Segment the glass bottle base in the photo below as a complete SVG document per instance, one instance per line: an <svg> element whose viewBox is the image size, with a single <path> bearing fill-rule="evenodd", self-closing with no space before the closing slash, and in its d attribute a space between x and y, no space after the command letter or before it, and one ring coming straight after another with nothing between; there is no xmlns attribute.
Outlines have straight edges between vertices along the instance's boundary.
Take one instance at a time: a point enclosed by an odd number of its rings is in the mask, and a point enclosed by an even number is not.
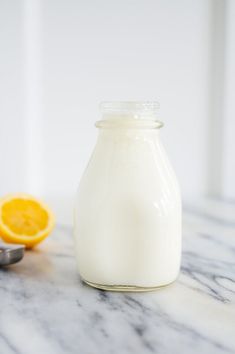
<svg viewBox="0 0 235 354"><path fill-rule="evenodd" d="M169 283L157 286L151 287L132 286L130 285L106 285L94 283L83 279L84 282L88 285L95 288L108 291L121 292L145 292L157 290L157 289L165 287L173 283L175 281L173 281Z"/></svg>

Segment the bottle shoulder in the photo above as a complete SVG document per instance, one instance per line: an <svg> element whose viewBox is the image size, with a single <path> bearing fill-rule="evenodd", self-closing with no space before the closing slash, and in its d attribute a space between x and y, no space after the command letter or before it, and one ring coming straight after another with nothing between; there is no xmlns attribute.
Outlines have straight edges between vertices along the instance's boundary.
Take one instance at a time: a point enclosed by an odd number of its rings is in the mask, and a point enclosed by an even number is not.
<svg viewBox="0 0 235 354"><path fill-rule="evenodd" d="M146 137L141 139L118 139L99 139L94 150L89 163L80 183L79 193L90 194L95 198L111 198L128 197L146 201L159 203L160 200L165 200L165 203L175 203L180 204L180 192L178 182L172 167L165 151L159 139L146 139Z"/></svg>

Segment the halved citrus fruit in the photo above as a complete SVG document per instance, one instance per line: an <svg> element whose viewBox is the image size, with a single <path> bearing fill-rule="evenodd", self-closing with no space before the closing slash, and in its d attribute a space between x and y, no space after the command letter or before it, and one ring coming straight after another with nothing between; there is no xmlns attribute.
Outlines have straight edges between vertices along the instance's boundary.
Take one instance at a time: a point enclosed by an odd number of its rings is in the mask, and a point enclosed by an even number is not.
<svg viewBox="0 0 235 354"><path fill-rule="evenodd" d="M27 194L21 194L10 195L0 199L0 236L5 242L24 244L27 248L31 248L47 237L54 227L55 220L52 211L41 201Z"/></svg>

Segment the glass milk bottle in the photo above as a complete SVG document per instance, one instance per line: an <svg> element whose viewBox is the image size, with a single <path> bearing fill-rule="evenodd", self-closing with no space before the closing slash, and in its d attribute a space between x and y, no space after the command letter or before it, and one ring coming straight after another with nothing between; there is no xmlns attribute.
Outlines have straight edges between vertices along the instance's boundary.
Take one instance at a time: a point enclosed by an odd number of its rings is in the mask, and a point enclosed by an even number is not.
<svg viewBox="0 0 235 354"><path fill-rule="evenodd" d="M99 129L98 139L92 156L81 181L78 192L75 211L75 235L78 270L82 278L87 284L101 289L123 291L146 291L169 284L175 280L179 272L181 255L181 198L178 184L175 176L159 137L159 130L163 124L156 119L157 102L105 102L101 104L102 119L95 124Z"/></svg>

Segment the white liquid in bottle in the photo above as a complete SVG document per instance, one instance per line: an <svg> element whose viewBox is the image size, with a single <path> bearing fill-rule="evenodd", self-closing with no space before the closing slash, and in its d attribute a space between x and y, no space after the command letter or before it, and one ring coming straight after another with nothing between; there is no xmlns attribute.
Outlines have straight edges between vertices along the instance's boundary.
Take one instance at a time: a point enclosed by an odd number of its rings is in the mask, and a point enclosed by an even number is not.
<svg viewBox="0 0 235 354"><path fill-rule="evenodd" d="M136 291L147 290L168 284L175 280L179 272L181 255L181 201L178 183L159 138L159 128L162 124L155 120L156 103L121 102L121 103L103 103L104 119L96 124L100 129L98 140L93 154L80 184L75 212L75 227L76 253L79 273L84 280L91 285L101 288L115 290L132 290Z"/></svg>

